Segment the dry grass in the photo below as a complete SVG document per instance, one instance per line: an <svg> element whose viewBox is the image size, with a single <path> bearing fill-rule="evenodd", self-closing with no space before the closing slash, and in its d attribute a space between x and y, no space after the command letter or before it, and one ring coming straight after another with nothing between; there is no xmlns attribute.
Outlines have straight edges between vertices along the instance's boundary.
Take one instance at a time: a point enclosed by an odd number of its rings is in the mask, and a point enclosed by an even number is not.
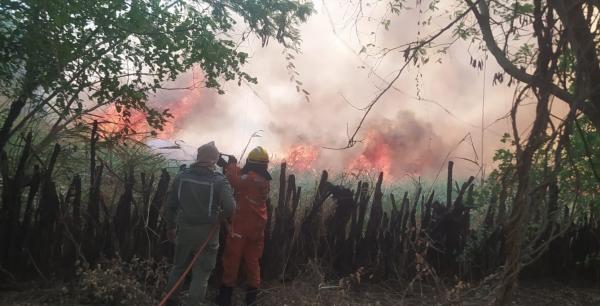
<svg viewBox="0 0 600 306"><path fill-rule="evenodd" d="M406 282L385 281L376 284L366 281L368 274L360 271L339 280L326 280L320 267L314 263L308 263L293 281L285 283L266 283L259 297L259 305L296 305L300 306L359 305L369 306L382 305L488 305L493 295L493 280L477 287L473 287L466 283L449 281L441 282L447 285L433 286L433 281L413 282L412 287L408 287ZM83 279L67 284L54 283L42 288L33 283L25 283L9 287L0 286L0 306L83 305L123 305L123 301L102 301L93 299L89 289L84 290ZM566 306L600 305L600 284L567 284L549 280L539 280L537 281L523 281L515 292L515 298L512 305L535 306L549 305ZM112 288L119 279L124 277L118 268L112 277L86 277L97 281L98 288ZM130 300L126 301L125 305L156 305L157 301L150 296L157 295L149 292L145 298L134 301ZM236 305L243 305L244 291L239 289L235 291ZM213 301L217 289L210 287L207 296L207 301ZM129 285L135 288L154 289L146 284ZM92 293L96 294L99 290L95 287ZM93 275L100 273L96 270ZM112 284L103 284L108 281ZM100 274L104 275L105 270Z"/></svg>

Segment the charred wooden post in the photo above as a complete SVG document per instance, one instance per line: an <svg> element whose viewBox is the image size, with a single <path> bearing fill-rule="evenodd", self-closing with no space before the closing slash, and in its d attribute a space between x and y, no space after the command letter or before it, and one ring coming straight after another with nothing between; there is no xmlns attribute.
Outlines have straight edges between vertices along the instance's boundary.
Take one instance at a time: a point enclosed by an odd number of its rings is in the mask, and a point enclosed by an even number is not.
<svg viewBox="0 0 600 306"><path fill-rule="evenodd" d="M437 201L432 202L431 209L430 220L427 232L431 240L432 245L427 252L427 260L439 273L443 272L443 266L442 262L446 244L445 229L447 228L446 221L447 210L445 205Z"/></svg>
<svg viewBox="0 0 600 306"><path fill-rule="evenodd" d="M161 254L171 254L172 250L165 244L161 244L161 241L166 241L166 233L162 233L167 228L163 225L164 221L159 223L159 218L162 206L166 199L169 188L170 176L166 169L162 169L160 177L155 190L154 195L149 206L148 215L148 220L146 225L147 237L149 243L148 250L152 253L154 258L158 259ZM161 247L157 246L161 245Z"/></svg>
<svg viewBox="0 0 600 306"><path fill-rule="evenodd" d="M410 202L408 194L408 190L403 194L402 206L396 221L394 230L392 232L393 241L392 252L394 255L394 261L390 264L393 270L397 273L396 277L400 277L404 275L408 267L407 262L410 242L409 239L409 233L408 228L410 216Z"/></svg>
<svg viewBox="0 0 600 306"><path fill-rule="evenodd" d="M357 219L357 228L355 234L357 235L354 237L357 242L361 240L363 236L364 226L366 214L367 207L370 199L368 192L369 191L369 187L368 183L364 182L361 185L361 189L359 193L359 203L358 210L359 208Z"/></svg>
<svg viewBox="0 0 600 306"><path fill-rule="evenodd" d="M352 215L350 231L348 239L351 243L352 247L351 248L353 254L354 252L354 246L360 234L358 226L358 218L360 207L359 200L361 196L362 192L362 182L359 181L356 191L354 193L353 202L356 204L353 210Z"/></svg>
<svg viewBox="0 0 600 306"><path fill-rule="evenodd" d="M100 164L95 171L95 178L92 180L93 184L89 192L89 198L87 210L86 222L84 232L84 253L87 260L94 263L97 257L99 251L97 247L98 243L99 233L101 233L100 214L100 197L102 180L103 164Z"/></svg>
<svg viewBox="0 0 600 306"><path fill-rule="evenodd" d="M71 202L72 210L72 223L71 230L73 235L76 242L79 242L81 238L81 214L80 210L81 202L81 178L77 173L73 179L72 183L72 187L74 191L73 198Z"/></svg>
<svg viewBox="0 0 600 306"><path fill-rule="evenodd" d="M129 172L126 176L125 182L124 191L119 200L114 218L113 223L117 245L117 249L122 257L127 261L132 255L131 244L129 240L131 235L131 210L133 202L133 188L135 183L134 178L133 167L129 167Z"/></svg>
<svg viewBox="0 0 600 306"><path fill-rule="evenodd" d="M510 176L505 174L501 179L501 186L498 199L498 212L496 220L496 226L504 227L508 210L507 207L507 201L509 192Z"/></svg>
<svg viewBox="0 0 600 306"><path fill-rule="evenodd" d="M301 192L302 188L299 186L298 186L292 197L292 210L290 216L291 220L294 220L299 204L301 197Z"/></svg>
<svg viewBox="0 0 600 306"><path fill-rule="evenodd" d="M283 216L282 228L279 241L281 241L280 258L280 263L278 269L277 269L283 280L285 280L285 271L288 257L290 259L290 253L294 238L295 222L295 212L296 212L299 199L299 195L300 189L296 187L295 179L295 175L289 174L287 182L287 188L285 200L285 210Z"/></svg>
<svg viewBox="0 0 600 306"><path fill-rule="evenodd" d="M494 226L494 221L495 211L497 203L497 196L496 194L492 194L490 201L483 224L486 229L492 229Z"/></svg>
<svg viewBox="0 0 600 306"><path fill-rule="evenodd" d="M383 214L382 201L383 193L381 192L381 188L383 180L383 172L381 172L378 178L375 188L369 219L367 225L365 236L366 240L371 240L376 239L377 234L379 231L381 224L381 219Z"/></svg>
<svg viewBox="0 0 600 306"><path fill-rule="evenodd" d="M77 173L73 178L64 200L65 204L61 211L65 220L66 218L64 233L65 231L66 237L63 257L62 259L64 267L72 273L73 271L74 265L80 253L81 231L81 215L80 211L81 199L81 178ZM71 213L68 217L68 208L71 208Z"/></svg>
<svg viewBox="0 0 600 306"><path fill-rule="evenodd" d="M282 222L281 233L285 238L288 234L291 226L293 229L294 221L292 214L292 208L296 190L297 190L295 180L295 175L289 174L287 181L287 188L285 196L284 207L282 215ZM289 239L284 238L285 241Z"/></svg>
<svg viewBox="0 0 600 306"><path fill-rule="evenodd" d="M416 213L418 209L419 200L421 196L422 189L420 185L417 189L414 200L414 204L411 209L410 214L409 224L411 231L416 232ZM422 199L423 203L424 199Z"/></svg>
<svg viewBox="0 0 600 306"><path fill-rule="evenodd" d="M464 183L463 184L456 199L455 200L454 204L452 206L452 210L461 209L463 209L463 198L465 193L474 180L474 176L470 176L472 177L469 177L468 181Z"/></svg>
<svg viewBox="0 0 600 306"><path fill-rule="evenodd" d="M474 188L474 184L471 184L468 189L465 208L463 214L463 232L465 236L463 239L463 245L466 244L466 241L468 238L469 233L470 229L470 210L474 208L475 206L474 196L473 194Z"/></svg>
<svg viewBox="0 0 600 306"><path fill-rule="evenodd" d="M142 187L142 210L140 214L142 226L146 224L148 219L148 212L152 194L152 190L154 186L155 174L151 174L148 180L146 175L143 171L140 176Z"/></svg>
<svg viewBox="0 0 600 306"><path fill-rule="evenodd" d="M39 268L45 272L56 253L61 247L61 241L57 241L56 237L56 225L58 217L60 205L60 201L57 192L55 183L52 179L52 175L56 161L61 149L60 145L56 144L43 175L41 191L38 208L39 221L36 228L36 242L34 246L33 258L38 262Z"/></svg>
<svg viewBox="0 0 600 306"><path fill-rule="evenodd" d="M98 124L97 120L94 120L92 127L90 138L90 188L93 189L94 185L94 181L96 177L95 173L96 169L96 145L99 139L98 128Z"/></svg>
<svg viewBox="0 0 600 306"><path fill-rule="evenodd" d="M423 230L425 231L429 228L431 219L431 215L432 205L434 197L434 192L433 189L427 201L423 210L422 209L421 222L421 228L422 232Z"/></svg>
<svg viewBox="0 0 600 306"><path fill-rule="evenodd" d="M286 164L285 162L281 164L280 173L279 183L278 198L277 206L275 210L275 217L276 219L274 225L274 237L279 238L283 231L283 227L285 222L285 216L287 211L286 204L286 192L287 188L286 173Z"/></svg>
<svg viewBox="0 0 600 306"><path fill-rule="evenodd" d="M286 163L282 162L280 167L279 184L277 205L272 213L273 207L267 206L269 215L265 229L264 259L262 262L263 266L261 270L263 271L264 278L271 279L277 274L281 263L281 259L283 256L281 247L283 227L286 210L286 192L287 188L286 179ZM271 220L273 216L276 220Z"/></svg>
<svg viewBox="0 0 600 306"><path fill-rule="evenodd" d="M148 217L147 228L151 232L151 236L155 237L159 236L157 232L159 215L163 204L165 202L169 188L170 176L166 169L162 169L160 178L157 185L155 192L150 205L148 213Z"/></svg>
<svg viewBox="0 0 600 306"><path fill-rule="evenodd" d="M390 201L392 208L391 213L390 211L389 224L385 227L389 230L392 231L394 226L394 222L395 222L397 217L400 212L397 206L395 197L391 192L389 196L390 197Z"/></svg>
<svg viewBox="0 0 600 306"><path fill-rule="evenodd" d="M393 268L391 259L389 255L392 254L392 246L393 248L392 237L389 225L391 217L387 212L383 214L382 223L381 229L379 234L378 245L379 253L378 264L379 268L377 272L378 276L386 279L389 277L391 269Z"/></svg>
<svg viewBox="0 0 600 306"><path fill-rule="evenodd" d="M390 195L393 207L392 218L390 221L389 232L389 238L390 243L388 253L395 254L394 258L389 260L386 264L391 271L404 268L404 262L402 254L403 250L403 245L405 242L403 230L403 216L407 214L408 192L405 192L403 196L402 202L397 209L395 198L393 194Z"/></svg>
<svg viewBox="0 0 600 306"><path fill-rule="evenodd" d="M362 181L358 181L356 191L354 194L354 202L358 203L360 199L360 197L362 193Z"/></svg>
<svg viewBox="0 0 600 306"><path fill-rule="evenodd" d="M94 120L90 137L90 185L86 221L84 232L84 253L87 260L94 263L98 253L98 250L96 246L97 233L100 229L100 222L99 218L100 206L100 190L102 178L103 165L96 166L96 146L99 139L98 128L98 122Z"/></svg>
<svg viewBox="0 0 600 306"><path fill-rule="evenodd" d="M100 197L100 202L102 210L104 217L102 220L98 233L99 233L97 245L99 246L100 250L99 252L105 256L110 258L115 256L119 250L117 245L118 241L114 228L114 224L113 219L111 215L111 209L106 205L104 197Z"/></svg>
<svg viewBox="0 0 600 306"><path fill-rule="evenodd" d="M133 223L134 228L133 232L134 236L134 251L139 257L144 258L150 257L149 241L148 240L149 234L146 227L148 221L149 207L152 194L152 189L154 185L155 175L151 174L148 180L145 172L140 173L142 199L141 210L137 210L137 214ZM140 205L135 206L139 207Z"/></svg>
<svg viewBox="0 0 600 306"><path fill-rule="evenodd" d="M402 215L400 231L402 233L406 232L406 231L408 227L408 222L410 215L410 207L408 195L408 192L405 192L403 199L401 217Z"/></svg>
<svg viewBox="0 0 600 306"><path fill-rule="evenodd" d="M293 269L290 269L290 264L297 261L298 250L296 248L298 239L296 236L296 216L300 201L302 188L300 186L296 187L295 179L295 175L290 175L288 180L289 184L289 189L293 191L291 195L291 206L292 208L285 228L284 252L283 263L280 276L282 281L287 281L291 274L289 270L293 273Z"/></svg>
<svg viewBox="0 0 600 306"><path fill-rule="evenodd" d="M30 182L26 205L22 223L21 228L23 232L24 242L25 247L29 248L30 239L32 235L32 230L35 214L34 201L38 192L42 177L39 166L35 165L33 171L32 178Z"/></svg>
<svg viewBox="0 0 600 306"><path fill-rule="evenodd" d="M335 205L333 213L326 219L326 234L327 238L326 245L328 248L331 260L336 271L346 271L350 268L351 262L351 257L344 256L344 248L346 245L346 228L351 219L355 204L352 191L342 186L335 185L328 183L328 187L334 200Z"/></svg>
<svg viewBox="0 0 600 306"><path fill-rule="evenodd" d="M364 236L364 226L367 208L368 203L370 198L369 193L369 187L368 183L364 182L360 185L361 188L359 192L358 201L358 209L357 216L356 227L353 232L354 235L351 239L353 240L354 254L353 263L355 266L359 264L364 261L364 255L362 248Z"/></svg>
<svg viewBox="0 0 600 306"><path fill-rule="evenodd" d="M383 180L383 172L381 172L379 176L376 184L371 207L370 214L364 237L360 246L360 250L362 254L362 258L358 259L364 264L374 259L378 251L378 235L381 225L381 221L383 213L382 204L382 199L383 193L381 192L381 188Z"/></svg>
<svg viewBox="0 0 600 306"><path fill-rule="evenodd" d="M436 225L432 232L432 236L435 242L436 248L445 248L446 253L433 252L437 256L436 260L439 266L444 268L450 275L458 273L459 266L456 255L462 253L462 238L464 234L465 210L468 210L463 203L463 198L465 193L474 180L472 175L467 182L463 183L456 198L451 206L451 210L441 209L434 213L436 215Z"/></svg>
<svg viewBox="0 0 600 306"><path fill-rule="evenodd" d="M320 239L320 221L322 206L323 203L330 194L326 189L328 176L327 171L323 171L313 200L311 208L301 226L300 232L303 241L302 244L305 253L310 257L317 258L319 249Z"/></svg>
<svg viewBox="0 0 600 306"><path fill-rule="evenodd" d="M447 195L446 208L449 210L452 204L452 193L453 169L453 165L454 165L453 161L449 161L448 163L447 180Z"/></svg>
<svg viewBox="0 0 600 306"><path fill-rule="evenodd" d="M3 185L2 200L3 206L0 212L0 246L3 250L0 259L7 266L11 267L16 263L12 259L16 259L20 256L16 253L21 249L22 233L19 229L20 225L19 223L21 208L21 195L24 183L25 175L25 168L31 152L32 142L32 133L30 132L25 138L25 143L14 175L11 179L8 174L8 158L4 154L2 159L3 169Z"/></svg>
<svg viewBox="0 0 600 306"><path fill-rule="evenodd" d="M470 184L468 188L466 199L465 198L465 203L462 208L458 213L459 217L458 221L460 226L459 247L457 251L459 254L463 254L466 246L470 237L470 212L474 205L474 198L473 196L474 184ZM467 278L472 272L470 266L463 261L459 261L459 269L461 277Z"/></svg>
<svg viewBox="0 0 600 306"><path fill-rule="evenodd" d="M361 182L359 182L357 189L353 193L353 200L352 198L353 205L350 222L350 228L346 240L344 247L344 254L346 254L348 263L344 264L351 267L356 261L355 247L357 239L358 233L358 213L359 207L358 200L361 188Z"/></svg>

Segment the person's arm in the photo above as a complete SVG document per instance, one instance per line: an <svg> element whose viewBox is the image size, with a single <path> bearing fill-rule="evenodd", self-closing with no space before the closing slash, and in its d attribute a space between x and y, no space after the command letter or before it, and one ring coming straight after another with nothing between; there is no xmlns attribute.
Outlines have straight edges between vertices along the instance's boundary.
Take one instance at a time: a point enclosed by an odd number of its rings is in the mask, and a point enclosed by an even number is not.
<svg viewBox="0 0 600 306"><path fill-rule="evenodd" d="M172 184L169 189L167 194L167 198L163 213L166 222L167 230L167 238L171 241L175 240L176 232L176 217L179 206L178 191L180 181L179 176L176 176Z"/></svg>
<svg viewBox="0 0 600 306"><path fill-rule="evenodd" d="M236 205L234 197L233 190L227 179L228 178L224 178L221 183L219 190L219 196L223 217L229 220L233 215Z"/></svg>
<svg viewBox="0 0 600 306"><path fill-rule="evenodd" d="M237 165L236 163L229 163L225 168L225 174L228 181L234 189L238 189L239 188L241 184L240 169Z"/></svg>

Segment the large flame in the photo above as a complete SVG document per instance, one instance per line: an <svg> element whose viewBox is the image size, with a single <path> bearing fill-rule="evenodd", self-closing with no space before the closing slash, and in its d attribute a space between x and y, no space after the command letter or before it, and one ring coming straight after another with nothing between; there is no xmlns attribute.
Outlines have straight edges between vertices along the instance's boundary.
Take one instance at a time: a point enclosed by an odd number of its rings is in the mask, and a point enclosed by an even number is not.
<svg viewBox="0 0 600 306"><path fill-rule="evenodd" d="M100 123L100 131L107 135L126 134L131 138L140 141L150 136L153 129L151 128L146 119L147 114L141 111L134 110L130 110L130 116L124 117L122 113L118 111L114 104L104 109L95 113L94 119ZM184 96L179 100L171 103L167 103L167 107L165 107L171 115L163 126L163 130L153 130L156 134L154 137L160 139L172 139L180 129L179 123L189 114L193 106L193 99L189 96Z"/></svg>
<svg viewBox="0 0 600 306"><path fill-rule="evenodd" d="M319 148L313 145L307 144L300 144L291 147L285 155L285 160L289 168L298 172L305 172L314 169L314 162L318 159L319 155Z"/></svg>
<svg viewBox="0 0 600 306"><path fill-rule="evenodd" d="M149 128L146 120L146 116L143 112L135 111L130 111L130 116L126 118L118 111L114 104L94 114L94 118L99 122L99 130L107 137L111 135L122 134L126 134L131 138L138 140L141 140L149 134Z"/></svg>
<svg viewBox="0 0 600 306"><path fill-rule="evenodd" d="M376 130L371 130L367 132L367 136L365 142L365 150L358 156L350 161L346 169L351 172L368 173L376 171L382 171L386 177L392 177L392 151L383 134Z"/></svg>
<svg viewBox="0 0 600 306"><path fill-rule="evenodd" d="M173 138L178 131L182 129L181 123L190 113L194 105L194 102L198 100L198 96L187 95L182 98L174 103L168 106L169 113L173 116L167 121L169 121L163 128L163 130L159 132L157 137L161 139L169 139Z"/></svg>

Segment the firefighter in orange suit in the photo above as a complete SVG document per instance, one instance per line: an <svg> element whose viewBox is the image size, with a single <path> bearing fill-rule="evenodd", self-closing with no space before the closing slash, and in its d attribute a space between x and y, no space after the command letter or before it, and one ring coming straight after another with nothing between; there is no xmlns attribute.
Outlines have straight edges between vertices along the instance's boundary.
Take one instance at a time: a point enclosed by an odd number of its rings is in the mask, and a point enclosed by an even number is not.
<svg viewBox="0 0 600 306"><path fill-rule="evenodd" d="M259 146L252 150L247 157L245 166L240 170L234 157L230 157L229 162L224 166L225 174L233 188L237 205L228 230L223 257L223 275L222 284L217 299L217 304L221 306L230 306L233 289L236 284L239 268L242 262L246 273L247 290L245 299L247 305L254 305L256 301L257 291L260 285L260 271L259 260L263 254L265 226L267 222L267 213L266 202L269 196L271 176L268 171L269 156L266 150ZM224 164L223 160L219 163Z"/></svg>

